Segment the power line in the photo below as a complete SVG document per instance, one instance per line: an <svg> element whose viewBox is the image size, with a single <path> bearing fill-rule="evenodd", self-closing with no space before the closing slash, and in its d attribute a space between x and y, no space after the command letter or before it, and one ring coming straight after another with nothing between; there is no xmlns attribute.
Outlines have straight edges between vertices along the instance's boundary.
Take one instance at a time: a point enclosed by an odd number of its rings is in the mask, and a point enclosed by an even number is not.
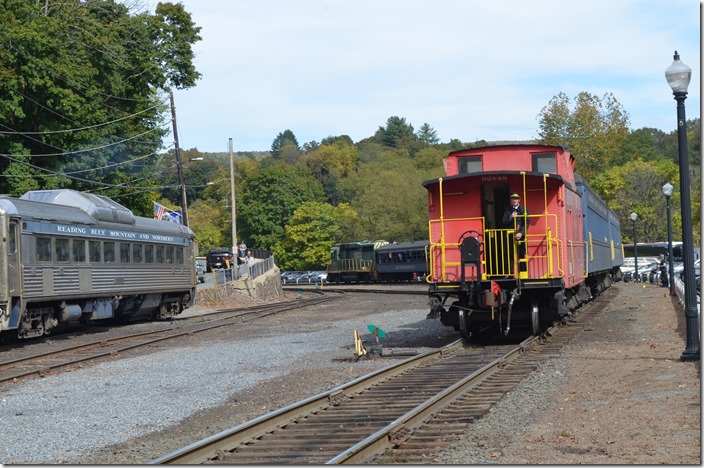
<svg viewBox="0 0 704 468"><path fill-rule="evenodd" d="M0 156L25 157L26 156L37 157L66 156L79 154L93 151L108 148L128 142L134 140L139 137L155 132L162 126L168 125L171 122L166 122L166 123L145 131L132 137L126 138L119 141L100 146L79 150L60 153L52 153L38 154L26 155L22 154L18 155L8 155L0 154Z"/></svg>
<svg viewBox="0 0 704 468"><path fill-rule="evenodd" d="M132 118L158 107L158 105L154 105L154 106L118 119L103 123L85 127L51 131L35 132L9 131L4 131L0 130L0 134L21 135L25 136L28 135L45 135L83 131L98 128L109 125ZM2 125L6 128L10 128L4 125Z"/></svg>

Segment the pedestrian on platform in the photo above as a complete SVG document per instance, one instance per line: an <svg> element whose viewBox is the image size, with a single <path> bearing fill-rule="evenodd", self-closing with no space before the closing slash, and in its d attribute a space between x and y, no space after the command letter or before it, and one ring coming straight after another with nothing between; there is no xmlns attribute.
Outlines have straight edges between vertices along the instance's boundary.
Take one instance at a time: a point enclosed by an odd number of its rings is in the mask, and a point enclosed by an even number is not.
<svg viewBox="0 0 704 468"><path fill-rule="evenodd" d="M669 287L669 281L668 276L667 265L664 254L660 254L659 259L659 269L660 273L661 287Z"/></svg>

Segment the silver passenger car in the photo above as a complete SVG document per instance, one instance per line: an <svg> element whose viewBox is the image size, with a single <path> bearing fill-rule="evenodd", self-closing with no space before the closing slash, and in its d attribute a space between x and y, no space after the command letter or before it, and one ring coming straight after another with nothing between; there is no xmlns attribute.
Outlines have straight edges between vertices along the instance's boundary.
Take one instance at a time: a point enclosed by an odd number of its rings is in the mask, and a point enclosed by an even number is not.
<svg viewBox="0 0 704 468"><path fill-rule="evenodd" d="M44 335L61 323L117 318L127 321L139 319L166 319L180 313L194 303L196 282L195 261L195 242L193 232L185 226L170 222L135 216L131 211L106 197L69 190L30 191L20 198L0 197L0 237L7 241L0 243L0 333L11 338L26 338Z"/></svg>

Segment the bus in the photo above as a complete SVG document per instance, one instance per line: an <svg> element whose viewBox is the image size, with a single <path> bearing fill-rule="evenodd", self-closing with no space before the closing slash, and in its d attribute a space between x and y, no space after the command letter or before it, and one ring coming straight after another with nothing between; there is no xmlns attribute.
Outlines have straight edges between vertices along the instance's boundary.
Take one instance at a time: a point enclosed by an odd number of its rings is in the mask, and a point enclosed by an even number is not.
<svg viewBox="0 0 704 468"><path fill-rule="evenodd" d="M668 250L668 242L656 242L652 243L637 243L637 251L638 257L658 257L661 253L667 258L669 253ZM683 262L682 247L682 242L676 242L672 241L672 254L674 262ZM624 253L624 257L634 257L636 253L633 244L623 244ZM694 248L694 259L695 261L700 258L700 248Z"/></svg>

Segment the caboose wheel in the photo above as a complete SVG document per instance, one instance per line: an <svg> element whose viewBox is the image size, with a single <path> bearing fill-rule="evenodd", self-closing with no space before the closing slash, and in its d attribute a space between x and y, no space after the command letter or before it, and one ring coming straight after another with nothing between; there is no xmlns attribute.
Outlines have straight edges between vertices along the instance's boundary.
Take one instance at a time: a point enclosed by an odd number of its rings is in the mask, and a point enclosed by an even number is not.
<svg viewBox="0 0 704 468"><path fill-rule="evenodd" d="M539 308L537 299L533 298L531 301L531 318L532 330L533 336L537 336L541 333L540 326Z"/></svg>

